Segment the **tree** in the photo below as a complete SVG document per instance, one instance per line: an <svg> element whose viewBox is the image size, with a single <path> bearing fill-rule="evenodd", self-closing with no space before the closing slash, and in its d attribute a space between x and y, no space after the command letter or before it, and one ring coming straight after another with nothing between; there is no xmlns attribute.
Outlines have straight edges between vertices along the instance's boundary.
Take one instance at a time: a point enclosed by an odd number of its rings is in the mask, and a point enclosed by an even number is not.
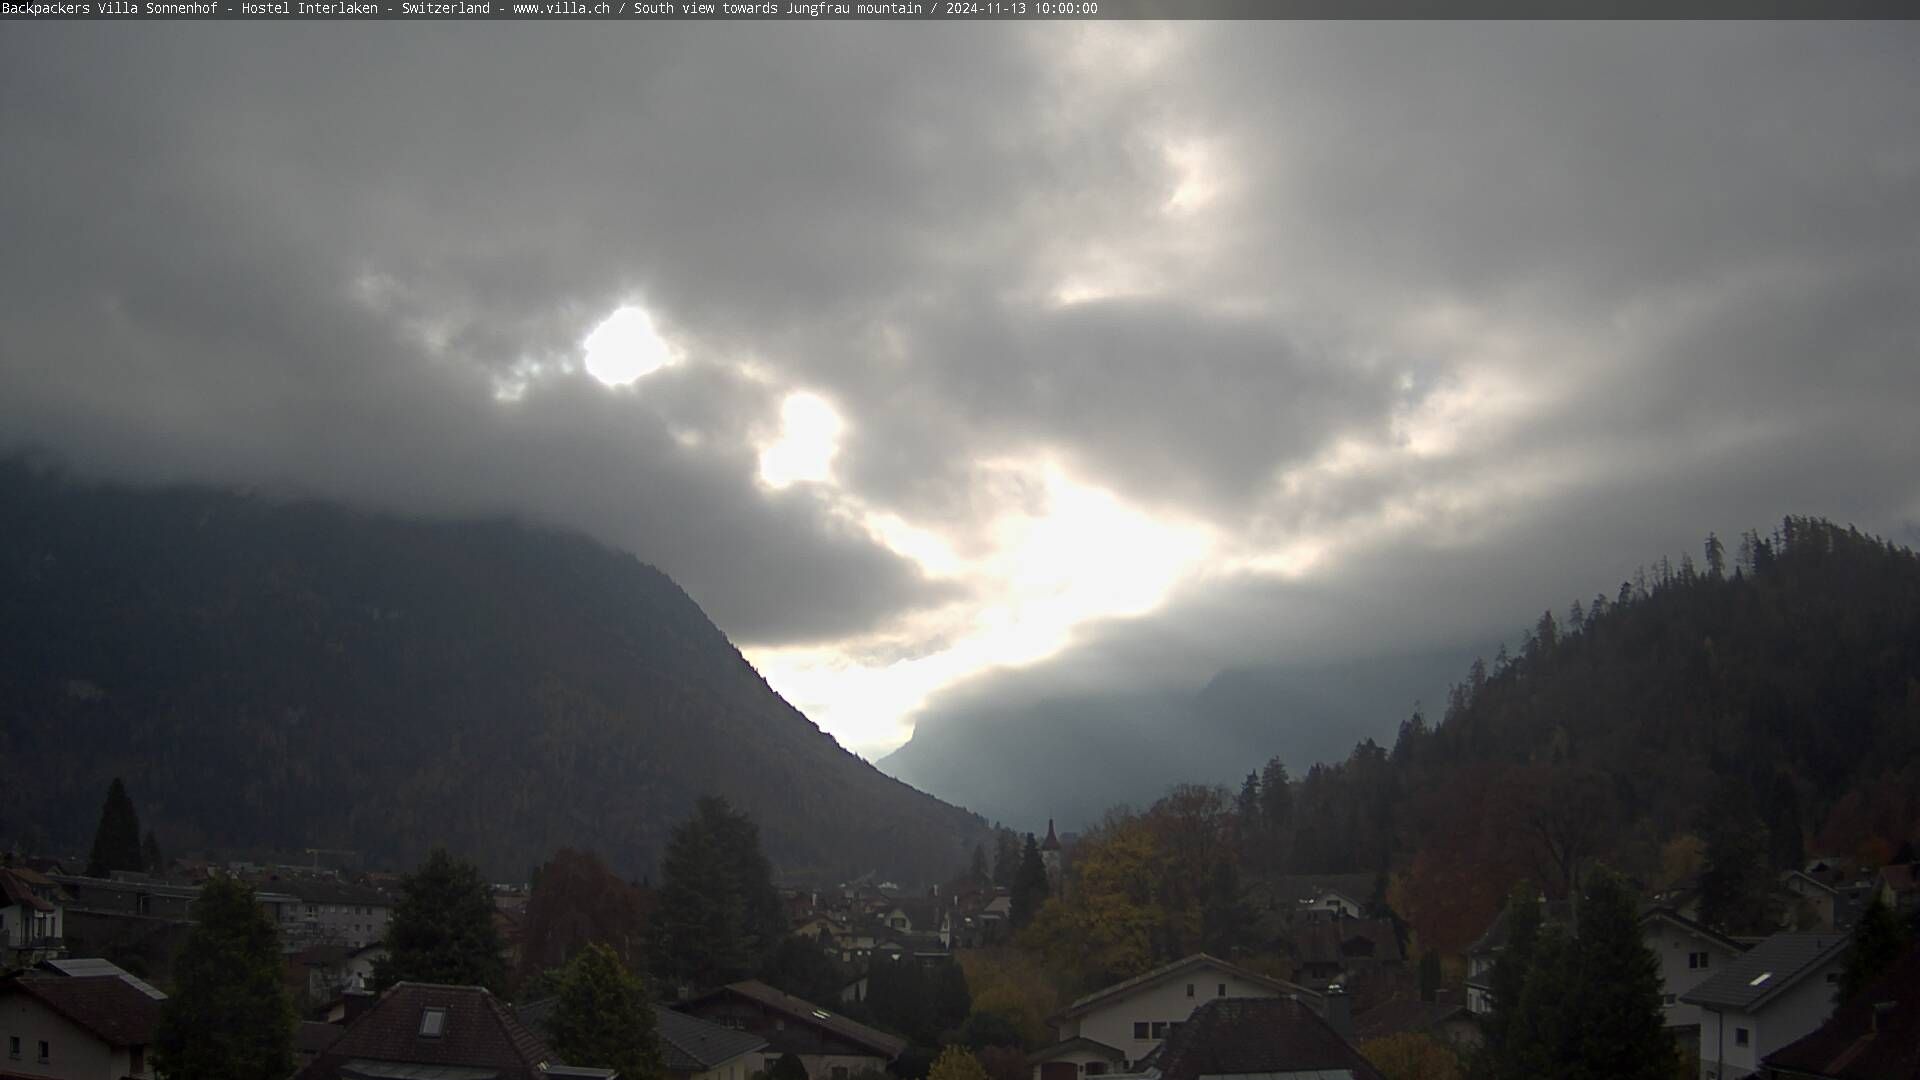
<svg viewBox="0 0 1920 1080"><path fill-rule="evenodd" d="M666 1072L655 1024L652 1004L643 979L627 969L612 948L594 943L583 949L566 967L548 1026L548 1041L553 1052L573 1066L615 1069L624 1080L663 1080Z"/></svg>
<svg viewBox="0 0 1920 1080"><path fill-rule="evenodd" d="M1442 968L1439 951L1427 948L1422 954L1419 969L1419 983L1421 999L1428 1002L1436 1001L1442 982Z"/></svg>
<svg viewBox="0 0 1920 1080"><path fill-rule="evenodd" d="M148 874L159 876L165 873L166 864L155 833L150 829L146 832L142 847L142 859L143 867Z"/></svg>
<svg viewBox="0 0 1920 1080"><path fill-rule="evenodd" d="M997 886L1012 889L1018 873L1021 853L1020 838L1013 830L1002 827L995 830L995 852L992 881Z"/></svg>
<svg viewBox="0 0 1920 1080"><path fill-rule="evenodd" d="M500 940L493 921L495 909L491 892L475 865L454 858L444 849L435 849L415 872L405 878L384 941L389 955L375 965L373 990L380 991L401 980L485 987L496 994L503 993L507 974Z"/></svg>
<svg viewBox="0 0 1920 1080"><path fill-rule="evenodd" d="M768 1071L768 1080L809 1080L807 1071L801 1059L791 1052L785 1052L779 1057Z"/></svg>
<svg viewBox="0 0 1920 1080"><path fill-rule="evenodd" d="M1645 945L1634 891L1621 876L1602 866L1590 875L1580 914L1577 948L1577 1038L1573 1069L1555 1074L1591 1080L1669 1080L1676 1067L1675 1044L1664 1028L1660 961Z"/></svg>
<svg viewBox="0 0 1920 1080"><path fill-rule="evenodd" d="M283 959L274 923L257 904L252 888L231 878L211 879L193 905L194 924L176 964L174 990L162 1006L160 1025L154 1036L155 1070L165 1080L200 1080L204 1078L280 1078L292 1074L295 1014L281 982Z"/></svg>
<svg viewBox="0 0 1920 1080"><path fill-rule="evenodd" d="M589 943L609 945L626 966L636 969L645 962L647 935L647 910L651 901L650 891L630 884L613 874L596 854L563 848L534 872L524 923L520 976L527 977L543 969L562 967Z"/></svg>
<svg viewBox="0 0 1920 1080"><path fill-rule="evenodd" d="M144 867L141 845L141 834L137 814L121 779L116 776L112 781L103 804L86 870L87 876L106 877L116 871L141 871Z"/></svg>
<svg viewBox="0 0 1920 1080"><path fill-rule="evenodd" d="M935 1025L941 1031L956 1028L966 1021L972 1009L972 998L963 968L957 963L949 961L936 969L932 982L932 1008Z"/></svg>
<svg viewBox="0 0 1920 1080"><path fill-rule="evenodd" d="M1362 1042L1357 1049L1389 1080L1460 1080L1462 1073L1460 1059L1450 1047L1430 1034L1419 1032L1406 1032Z"/></svg>
<svg viewBox="0 0 1920 1080"><path fill-rule="evenodd" d="M762 976L763 980L784 992L808 1001L835 1001L847 979L817 941L797 935L785 936L771 955Z"/></svg>
<svg viewBox="0 0 1920 1080"><path fill-rule="evenodd" d="M1701 876L1701 920L1707 925L1731 934L1762 933L1772 930L1767 917L1768 894L1772 876L1767 873L1766 831L1754 812L1744 784L1737 780L1723 781L1707 812L1705 824L1705 866Z"/></svg>
<svg viewBox="0 0 1920 1080"><path fill-rule="evenodd" d="M963 1047L955 1045L946 1047L934 1061L928 1075L928 1080L988 1080L988 1074L977 1058Z"/></svg>
<svg viewBox="0 0 1920 1080"><path fill-rule="evenodd" d="M1507 1080L1540 1077L1571 1078L1571 1052L1580 1024L1575 995L1579 982L1577 946L1561 923L1544 924L1533 945L1531 963L1497 1058L1497 1076Z"/></svg>
<svg viewBox="0 0 1920 1080"><path fill-rule="evenodd" d="M1537 894L1530 883L1522 881L1511 892L1506 909L1507 943L1498 956L1489 977L1492 1008L1483 1022L1487 1055L1493 1061L1504 1064L1513 1049L1521 1003L1534 960L1534 950L1540 933L1541 913ZM1506 1075L1497 1064L1494 1076Z"/></svg>
<svg viewBox="0 0 1920 1080"><path fill-rule="evenodd" d="M1022 856L1012 889L1010 918L1014 928L1018 929L1027 926L1047 899L1050 892L1044 864L1034 836L1030 833L1026 836Z"/></svg>
<svg viewBox="0 0 1920 1080"><path fill-rule="evenodd" d="M968 873L970 879L977 882L990 882L992 878L984 846L977 843L973 850Z"/></svg>
<svg viewBox="0 0 1920 1080"><path fill-rule="evenodd" d="M678 985L713 986L742 979L760 968L784 935L784 920L767 861L760 848L757 827L723 798L710 796L698 799L693 816L673 829L662 865L662 881L655 917L653 959L655 972Z"/></svg>
<svg viewBox="0 0 1920 1080"><path fill-rule="evenodd" d="M1897 962L1905 952L1907 939L1906 930L1876 892L1862 915L1847 953L1840 980L1838 1001L1843 1003L1851 1000Z"/></svg>

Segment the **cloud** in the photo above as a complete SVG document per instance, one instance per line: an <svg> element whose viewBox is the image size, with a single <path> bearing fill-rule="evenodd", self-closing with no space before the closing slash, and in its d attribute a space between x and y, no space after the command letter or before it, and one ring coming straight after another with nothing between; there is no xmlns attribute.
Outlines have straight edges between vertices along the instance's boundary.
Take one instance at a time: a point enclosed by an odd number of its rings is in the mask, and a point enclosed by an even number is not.
<svg viewBox="0 0 1920 1080"><path fill-rule="evenodd" d="M943 725L1086 688L1192 693L1224 667L1435 651L1496 637L1650 559L1788 512L1823 513L1910 538L1920 517L1909 417L1920 390L1920 144L1911 128L1916 32L1892 25L1244 24L661 26L631 35L588 26L488 27L32 26L0 42L0 162L19 183L0 207L0 439L49 445L104 473L279 485L428 513L515 512L591 531L672 573L783 689L851 744L876 753L902 738L922 709ZM642 311L665 347L603 383L582 342L612 313Z"/></svg>

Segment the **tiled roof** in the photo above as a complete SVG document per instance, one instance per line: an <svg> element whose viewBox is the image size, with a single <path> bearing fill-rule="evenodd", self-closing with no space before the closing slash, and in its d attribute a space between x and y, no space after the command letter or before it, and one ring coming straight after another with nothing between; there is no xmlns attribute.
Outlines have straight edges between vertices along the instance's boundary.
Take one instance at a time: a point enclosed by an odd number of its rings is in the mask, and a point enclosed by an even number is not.
<svg viewBox="0 0 1920 1080"><path fill-rule="evenodd" d="M1705 940L1713 942L1735 953L1745 952L1752 944L1740 941L1714 931L1668 907L1656 906L1643 911L1640 922L1663 921L1674 925Z"/></svg>
<svg viewBox="0 0 1920 1080"><path fill-rule="evenodd" d="M507 1007L481 987L401 982L388 990L369 1010L347 1026L343 1036L296 1076L301 1080L340 1080L349 1064L367 1062L493 1069L501 1080L539 1080L541 1063L556 1060L542 1040L511 1014ZM446 1009L442 1033L437 1037L421 1035L422 1014L429 1006Z"/></svg>
<svg viewBox="0 0 1920 1080"><path fill-rule="evenodd" d="M704 996L709 997L723 993L732 993L779 1012L806 1025L817 1027L873 1050L890 1062L907 1048L907 1041L851 1020L812 1003L785 993L756 979L731 984Z"/></svg>
<svg viewBox="0 0 1920 1080"><path fill-rule="evenodd" d="M668 1070L672 1072L697 1073L767 1046L767 1040L751 1033L729 1028L659 1006L654 1006L657 1027Z"/></svg>
<svg viewBox="0 0 1920 1080"><path fill-rule="evenodd" d="M1848 945L1849 937L1844 932L1784 933L1771 936L1730 961L1712 976L1681 997L1681 1001L1715 1008L1752 1012L1805 976L1838 957Z"/></svg>
<svg viewBox="0 0 1920 1080"><path fill-rule="evenodd" d="M1410 1032L1427 1032L1438 1025L1456 1018L1470 1018L1471 1014L1460 1003L1423 1001L1417 998L1401 997L1391 999L1354 1016L1355 1037L1363 1040Z"/></svg>
<svg viewBox="0 0 1920 1080"><path fill-rule="evenodd" d="M1509 917L1509 904L1502 908L1488 928L1468 949L1469 955L1493 952L1505 948L1510 934ZM1551 901L1541 905L1542 924L1570 925L1573 916L1571 906L1564 901Z"/></svg>
<svg viewBox="0 0 1920 1080"><path fill-rule="evenodd" d="M1158 1064L1162 1080L1199 1080L1204 1076L1237 1076L1251 1074L1347 1070L1355 1080L1385 1080L1382 1075L1310 1008L1296 998L1215 998L1194 1011L1190 1018L1169 1037Z"/></svg>
<svg viewBox="0 0 1920 1080"><path fill-rule="evenodd" d="M1766 1057L1765 1065L1792 1073L1845 1080L1909 1080L1920 1075L1920 948L1915 949L1853 1000L1839 1007L1822 1027ZM1891 1007L1882 1007L1877 1016L1875 1006L1891 1002Z"/></svg>
<svg viewBox="0 0 1920 1080"><path fill-rule="evenodd" d="M0 899L5 901L0 906L11 906L16 905L39 912L50 912L54 910L54 904L35 893L32 881L24 875L30 871L23 872L12 868L0 869Z"/></svg>
<svg viewBox="0 0 1920 1080"><path fill-rule="evenodd" d="M100 976L110 976L118 978L155 1000L165 1000L166 995L156 987L106 960L98 958L51 958L40 962L39 968L61 976L77 977Z"/></svg>
<svg viewBox="0 0 1920 1080"><path fill-rule="evenodd" d="M1373 894L1376 883L1376 875L1361 873L1355 874L1284 875L1273 878L1267 883L1257 885L1249 890L1254 896L1290 906L1309 901L1326 892L1337 892L1358 903L1365 903Z"/></svg>
<svg viewBox="0 0 1920 1080"><path fill-rule="evenodd" d="M161 1003L117 977L109 975L70 977L29 974L0 981L0 996L20 994L36 999L48 1008L85 1029L112 1046L150 1045L160 1018Z"/></svg>
<svg viewBox="0 0 1920 1080"><path fill-rule="evenodd" d="M1302 963L1326 963L1343 964L1350 958L1346 946L1356 939L1363 939L1373 945L1371 960L1380 963L1398 962L1402 959L1398 936L1389 920L1341 919L1302 926L1294 934L1294 944L1297 957Z"/></svg>
<svg viewBox="0 0 1920 1080"><path fill-rule="evenodd" d="M1301 994L1313 998L1318 996L1298 985L1266 976L1237 966L1204 953L1198 953L1151 970L1077 999L1060 1014L1058 1020L1081 1014L1101 1003L1201 967L1211 967L1283 994Z"/></svg>
<svg viewBox="0 0 1920 1080"><path fill-rule="evenodd" d="M301 1021L296 1029L294 1043L296 1051L305 1054L318 1054L330 1048L345 1032L344 1025L312 1021Z"/></svg>

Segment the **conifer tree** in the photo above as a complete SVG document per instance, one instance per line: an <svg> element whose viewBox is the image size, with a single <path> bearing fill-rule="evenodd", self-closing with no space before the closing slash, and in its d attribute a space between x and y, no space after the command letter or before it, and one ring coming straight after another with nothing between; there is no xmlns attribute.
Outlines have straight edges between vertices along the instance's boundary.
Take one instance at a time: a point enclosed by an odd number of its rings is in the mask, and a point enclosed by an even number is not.
<svg viewBox="0 0 1920 1080"><path fill-rule="evenodd" d="M1659 960L1645 945L1633 891L1622 877L1603 867L1590 874L1579 918L1575 992L1578 1040L1565 1070L1554 1073L1580 1080L1665 1080L1673 1075L1677 1064L1675 1044L1666 1031L1661 999L1662 979Z"/></svg>
<svg viewBox="0 0 1920 1080"><path fill-rule="evenodd" d="M1017 929L1026 926L1048 898L1049 888L1045 867L1034 836L1030 833L1026 835L1023 853L1011 895L1011 923Z"/></svg>
<svg viewBox="0 0 1920 1080"><path fill-rule="evenodd" d="M162 875L167 867L155 833L150 829L146 832L142 847L142 862L146 873L157 876Z"/></svg>
<svg viewBox="0 0 1920 1080"><path fill-rule="evenodd" d="M1510 893L1506 910L1507 942L1501 950L1490 975L1491 1010L1483 1021L1485 1040L1483 1058L1492 1065L1484 1073L1496 1077L1507 1075L1505 1070L1521 1001L1532 964L1541 924L1541 913L1537 894L1530 883L1522 881Z"/></svg>
<svg viewBox="0 0 1920 1080"><path fill-rule="evenodd" d="M139 871L143 869L140 828L136 812L121 779L116 776L111 783L103 805L86 869L87 876L105 877L116 871Z"/></svg>
<svg viewBox="0 0 1920 1080"><path fill-rule="evenodd" d="M1907 945L1907 931L1876 893L1863 913L1855 930L1854 939L1848 950L1840 980L1838 1002L1843 1003L1851 1000L1899 960Z"/></svg>
<svg viewBox="0 0 1920 1080"><path fill-rule="evenodd" d="M804 1064L799 1057L789 1051L779 1057L768 1071L769 1080L810 1080Z"/></svg>
<svg viewBox="0 0 1920 1080"><path fill-rule="evenodd" d="M1518 1080L1546 1077L1571 1079L1574 1050L1580 1030L1577 999L1579 954L1577 946L1562 923L1546 923L1539 931L1517 1007L1513 1012L1506 1033L1498 1076Z"/></svg>
<svg viewBox="0 0 1920 1080"><path fill-rule="evenodd" d="M482 986L499 995L505 988L506 970L501 943L493 921L495 909L491 892L474 865L454 858L444 849L435 849L415 873L406 877L385 938L388 956L376 964L373 989L381 991L399 981L411 981Z"/></svg>
<svg viewBox="0 0 1920 1080"><path fill-rule="evenodd" d="M974 848L969 866L968 875L971 880L978 882L991 882L991 873L984 846L977 843Z"/></svg>
<svg viewBox="0 0 1920 1080"><path fill-rule="evenodd" d="M995 833L996 846L993 868L993 883L997 886L1011 889L1018 874L1021 852L1019 837L1010 828L998 827Z"/></svg>
<svg viewBox="0 0 1920 1080"><path fill-rule="evenodd" d="M1419 969L1419 983L1421 999L1427 1002L1433 1002L1437 1000L1442 981L1442 972L1440 954L1436 949L1426 949L1422 954Z"/></svg>
<svg viewBox="0 0 1920 1080"><path fill-rule="evenodd" d="M567 1064L578 1067L615 1069L623 1080L663 1080L666 1072L650 997L642 977L627 970L613 950L601 944L590 944L565 967L548 1029L550 1048Z"/></svg>
<svg viewBox="0 0 1920 1080"><path fill-rule="evenodd" d="M252 888L229 878L215 878L202 889L192 908L195 924L177 961L174 990L162 1006L161 1021L154 1037L155 1070L163 1080L201 1080L208 1078L279 1078L292 1074L295 1014L284 990L281 976L283 960L274 924L256 902Z"/></svg>
<svg viewBox="0 0 1920 1080"><path fill-rule="evenodd" d="M785 921L768 863L760 847L757 828L749 817L718 796L698 799L693 816L673 829L662 865L662 883L655 915L654 971L677 985L707 987L745 978L767 963L784 935Z"/></svg>

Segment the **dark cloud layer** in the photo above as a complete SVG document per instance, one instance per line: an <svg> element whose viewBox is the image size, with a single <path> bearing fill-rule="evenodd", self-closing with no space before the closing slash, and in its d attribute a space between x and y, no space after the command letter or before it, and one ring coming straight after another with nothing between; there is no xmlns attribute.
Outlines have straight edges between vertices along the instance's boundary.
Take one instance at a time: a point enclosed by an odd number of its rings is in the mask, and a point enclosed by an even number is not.
<svg viewBox="0 0 1920 1080"><path fill-rule="evenodd" d="M757 645L854 639L949 603L991 604L979 579L936 580L868 534L861 513L885 510L977 551L1019 489L980 463L1045 459L1151 513L1211 528L1216 546L1153 616L1080 628L1075 648L1013 680L983 672L929 722L959 725L1079 688L1193 691L1223 667L1436 651L1506 635L1544 606L1611 587L1636 564L1789 512L1826 514L1913 541L1920 511L1911 415L1920 395L1920 69L1907 25L1254 25L908 26L17 25L0 40L0 237L0 442L47 446L102 474L265 484L435 513L512 511L586 529L666 568L738 639ZM822 394L847 421L832 485L768 489L756 456L793 390ZM580 337L620 303L644 302L682 360L616 392L578 370ZM864 641L849 655L932 651L956 631Z"/></svg>

